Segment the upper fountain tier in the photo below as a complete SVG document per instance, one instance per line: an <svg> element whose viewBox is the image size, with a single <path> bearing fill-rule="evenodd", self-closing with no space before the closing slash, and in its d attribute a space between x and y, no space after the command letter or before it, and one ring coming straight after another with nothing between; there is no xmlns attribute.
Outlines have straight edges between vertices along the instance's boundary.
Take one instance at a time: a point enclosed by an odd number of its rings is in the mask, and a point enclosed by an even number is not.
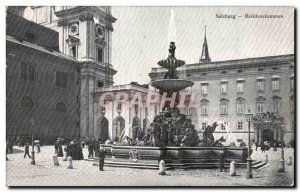
<svg viewBox="0 0 300 192"><path fill-rule="evenodd" d="M164 78L161 80L152 81L151 84L154 87L164 92L177 91L179 91L192 86L195 84L191 81L183 79L179 79L178 74L177 76L176 68L183 66L185 63L184 61L176 59L175 55L176 45L175 47L175 42L170 42L169 53L169 55L167 59L159 61L158 64L159 65L164 68L169 69L167 70L169 71L164 74Z"/></svg>

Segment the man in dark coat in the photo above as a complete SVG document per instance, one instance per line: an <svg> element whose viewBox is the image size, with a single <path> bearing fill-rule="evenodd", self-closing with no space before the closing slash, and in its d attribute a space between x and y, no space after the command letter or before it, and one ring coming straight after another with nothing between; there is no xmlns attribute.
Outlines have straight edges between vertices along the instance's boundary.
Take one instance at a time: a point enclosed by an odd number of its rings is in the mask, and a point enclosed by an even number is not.
<svg viewBox="0 0 300 192"><path fill-rule="evenodd" d="M261 144L261 151L264 152L265 152L265 145L263 141Z"/></svg>
<svg viewBox="0 0 300 192"><path fill-rule="evenodd" d="M59 146L58 142L59 141L57 141L54 146L55 150L55 154L59 153L58 152L58 144Z"/></svg>
<svg viewBox="0 0 300 192"><path fill-rule="evenodd" d="M59 157L63 157L63 151L61 142L58 143L58 147L57 156Z"/></svg>
<svg viewBox="0 0 300 192"><path fill-rule="evenodd" d="M26 143L25 148L24 158L25 158L27 154L30 159L31 157L29 154L29 145L30 144Z"/></svg>
<svg viewBox="0 0 300 192"><path fill-rule="evenodd" d="M104 171L103 167L104 167L105 154L105 150L101 148L100 147L99 153L99 157L98 155L99 159L99 169L100 171Z"/></svg>
<svg viewBox="0 0 300 192"><path fill-rule="evenodd" d="M93 151L94 151L93 147L93 143L91 141L91 139L88 146L88 153L89 151L88 158L93 157Z"/></svg>

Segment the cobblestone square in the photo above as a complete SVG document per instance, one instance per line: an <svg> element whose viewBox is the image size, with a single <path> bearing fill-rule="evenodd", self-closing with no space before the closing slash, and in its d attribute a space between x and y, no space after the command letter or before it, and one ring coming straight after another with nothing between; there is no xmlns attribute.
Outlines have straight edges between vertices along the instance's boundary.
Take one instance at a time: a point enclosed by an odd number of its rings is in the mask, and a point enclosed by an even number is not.
<svg viewBox="0 0 300 192"><path fill-rule="evenodd" d="M92 165L92 162L82 160L78 161L74 160L73 163L74 169L67 169L67 162L62 160L59 156L59 166L54 166L53 162L54 146L43 146L40 153L36 153L36 165L31 165L28 156L24 160L23 153L24 148L14 147L15 154L8 154L9 161L7 161L6 178L6 182L7 186L270 186L293 186L294 180L294 165L287 165L285 162L285 172L280 174L277 170L281 153L281 148L276 151L270 150L263 154L260 150L256 151L252 154L252 159L259 160L265 160L265 154L269 155L269 163L264 167L253 170L253 179L246 179L246 168L237 168L237 176L230 177L228 172L219 172L219 169L203 169L183 170L177 169L167 171L167 176L162 176L158 175L158 170L149 170L124 168L104 167L105 171L100 172L98 167ZM294 150L290 148L285 148L285 160L294 155ZM87 158L88 150L83 148L84 157Z"/></svg>

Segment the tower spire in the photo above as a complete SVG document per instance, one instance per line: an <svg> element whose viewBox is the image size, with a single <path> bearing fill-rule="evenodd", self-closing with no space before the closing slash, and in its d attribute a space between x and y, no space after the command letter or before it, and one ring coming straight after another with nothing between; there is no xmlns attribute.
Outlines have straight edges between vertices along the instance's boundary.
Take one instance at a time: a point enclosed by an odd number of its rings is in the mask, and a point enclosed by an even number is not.
<svg viewBox="0 0 300 192"><path fill-rule="evenodd" d="M207 63L211 61L210 57L209 56L208 46L206 36L206 25L204 26L205 28L205 32L204 41L203 43L201 56L199 60L200 63Z"/></svg>

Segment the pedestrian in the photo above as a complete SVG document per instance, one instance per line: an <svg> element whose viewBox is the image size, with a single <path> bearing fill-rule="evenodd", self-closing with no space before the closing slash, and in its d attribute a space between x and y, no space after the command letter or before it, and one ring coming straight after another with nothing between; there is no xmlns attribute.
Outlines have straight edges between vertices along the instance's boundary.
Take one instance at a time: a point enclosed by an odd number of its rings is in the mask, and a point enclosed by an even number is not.
<svg viewBox="0 0 300 192"><path fill-rule="evenodd" d="M99 159L99 169L100 171L104 171L103 166L104 168L104 162L105 164L104 160L105 162L105 149L101 148L100 147L99 153L99 157L98 155Z"/></svg>
<svg viewBox="0 0 300 192"><path fill-rule="evenodd" d="M91 139L88 146L88 153L89 151L88 158L93 157L93 151L94 151L93 147L93 143L91 141Z"/></svg>
<svg viewBox="0 0 300 192"><path fill-rule="evenodd" d="M25 148L24 158L25 158L27 154L30 159L31 157L29 154L29 145L30 144L26 143Z"/></svg>
<svg viewBox="0 0 300 192"><path fill-rule="evenodd" d="M54 146L55 150L55 154L59 153L58 152L58 141L57 141Z"/></svg>
<svg viewBox="0 0 300 192"><path fill-rule="evenodd" d="M58 147L57 156L59 157L63 157L63 151L61 142L58 143Z"/></svg>
<svg viewBox="0 0 300 192"><path fill-rule="evenodd" d="M40 148L40 144L38 143L36 144L37 152L38 153L42 152L41 151Z"/></svg>
<svg viewBox="0 0 300 192"><path fill-rule="evenodd" d="M264 152L265 154L265 146L263 142L261 144L261 148L262 154Z"/></svg>
<svg viewBox="0 0 300 192"><path fill-rule="evenodd" d="M258 143L256 142L255 141L256 152L258 148Z"/></svg>
<svg viewBox="0 0 300 192"><path fill-rule="evenodd" d="M222 172L224 168L224 173L225 171L226 173L225 160L225 155L223 150L220 154L220 172Z"/></svg>

